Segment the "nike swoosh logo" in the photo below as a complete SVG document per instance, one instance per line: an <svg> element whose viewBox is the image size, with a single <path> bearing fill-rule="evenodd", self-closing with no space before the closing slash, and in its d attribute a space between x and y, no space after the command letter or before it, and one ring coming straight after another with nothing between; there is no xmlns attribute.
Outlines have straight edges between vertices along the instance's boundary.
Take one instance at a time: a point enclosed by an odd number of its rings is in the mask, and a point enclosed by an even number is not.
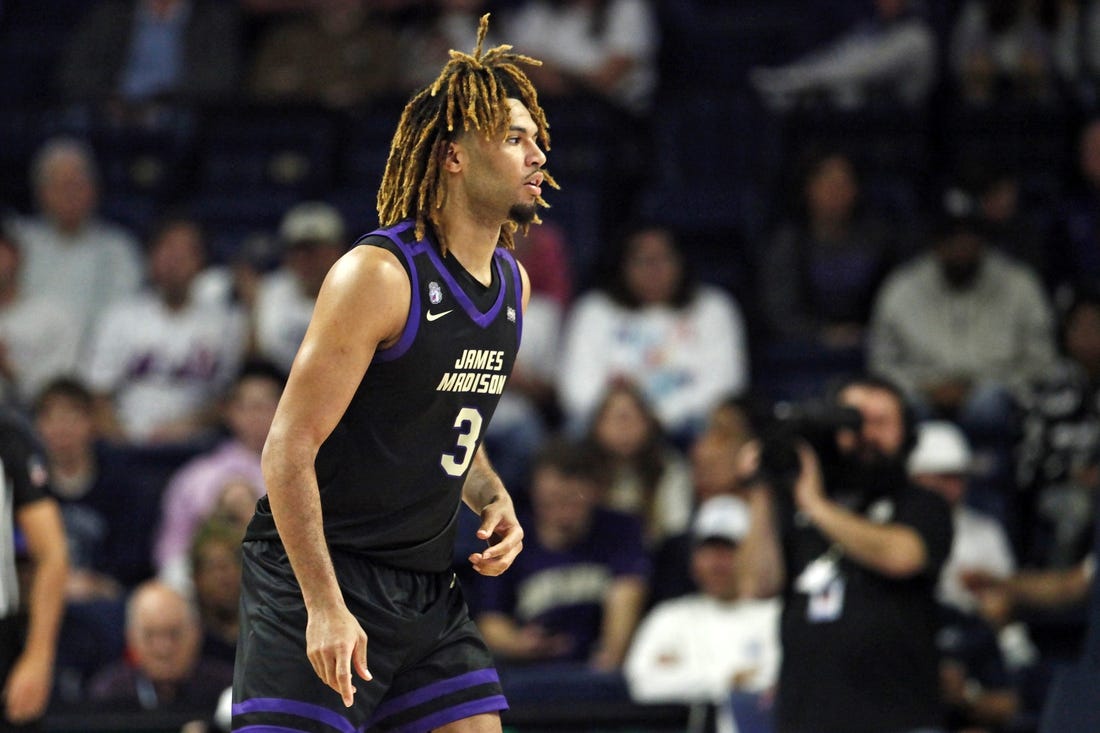
<svg viewBox="0 0 1100 733"><path fill-rule="evenodd" d="M428 322L434 321L448 314L454 310L452 309L438 313L433 313L429 310L426 314L426 318Z"/></svg>

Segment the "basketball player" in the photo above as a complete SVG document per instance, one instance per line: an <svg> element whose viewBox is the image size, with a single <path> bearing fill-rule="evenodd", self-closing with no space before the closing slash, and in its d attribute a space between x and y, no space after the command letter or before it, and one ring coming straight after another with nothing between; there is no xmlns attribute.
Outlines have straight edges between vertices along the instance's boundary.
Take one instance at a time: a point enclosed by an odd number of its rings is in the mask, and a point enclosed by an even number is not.
<svg viewBox="0 0 1100 733"><path fill-rule="evenodd" d="M507 707L490 655L471 620L451 566L461 501L481 517L476 534L487 546L468 557L477 572L489 576L505 572L521 549L523 535L510 497L479 446L516 357L528 287L527 274L510 253L513 231L536 222L542 184L555 185L543 168L549 143L546 118L520 65L539 63L502 46L481 52L489 17L485 15L473 55L453 51L436 82L412 96L399 121L378 195L379 230L364 237L334 265L326 279L269 432L262 463L268 495L260 501L245 538L241 632L234 685L233 728L254 731L442 731L450 733L501 732L499 711Z"/></svg>

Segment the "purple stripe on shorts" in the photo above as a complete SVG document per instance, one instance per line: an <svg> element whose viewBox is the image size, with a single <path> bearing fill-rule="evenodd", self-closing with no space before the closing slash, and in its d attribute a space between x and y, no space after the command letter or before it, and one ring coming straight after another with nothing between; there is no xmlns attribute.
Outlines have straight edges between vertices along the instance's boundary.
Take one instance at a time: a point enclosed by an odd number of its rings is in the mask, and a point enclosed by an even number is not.
<svg viewBox="0 0 1100 733"><path fill-rule="evenodd" d="M253 698L232 705L232 714L236 716L251 713L274 713L287 714L318 721L345 733L357 733L353 724L345 718L327 708L317 705L279 698Z"/></svg>
<svg viewBox="0 0 1100 733"><path fill-rule="evenodd" d="M390 729L390 733L426 733L446 724L482 713L495 712L508 709L507 703L503 695L496 695L491 697L470 701L438 711L405 725Z"/></svg>
<svg viewBox="0 0 1100 733"><path fill-rule="evenodd" d="M251 725L236 729L235 733L303 733L300 729L290 728L281 726L261 725Z"/></svg>
<svg viewBox="0 0 1100 733"><path fill-rule="evenodd" d="M387 701L377 707L372 717L372 723L439 697L482 684L499 682L499 678L495 669L487 668L466 673L453 678L439 681Z"/></svg>

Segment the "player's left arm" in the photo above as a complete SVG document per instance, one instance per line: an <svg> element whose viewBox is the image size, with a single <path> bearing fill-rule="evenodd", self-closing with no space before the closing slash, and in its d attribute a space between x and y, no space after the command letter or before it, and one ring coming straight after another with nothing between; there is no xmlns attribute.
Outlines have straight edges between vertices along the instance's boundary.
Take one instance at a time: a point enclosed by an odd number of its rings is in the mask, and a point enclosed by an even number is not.
<svg viewBox="0 0 1100 733"><path fill-rule="evenodd" d="M489 545L483 552L471 554L468 558L476 571L483 575L499 575L507 569L522 549L523 530L519 523L512 500L503 483L491 465L483 448L479 447L475 455L463 486L462 499L482 520L476 534L478 538L486 541Z"/></svg>
<svg viewBox="0 0 1100 733"><path fill-rule="evenodd" d="M479 447L473 460L463 487L462 499L482 520L477 533L478 538L488 542L489 546L485 551L471 554L468 559L478 573L485 575L498 575L506 570L522 549L523 530L519 523L512 500L503 483L491 465L483 448ZM529 277L523 265L516 260L520 275L522 290L522 307L524 314L529 300L530 286Z"/></svg>

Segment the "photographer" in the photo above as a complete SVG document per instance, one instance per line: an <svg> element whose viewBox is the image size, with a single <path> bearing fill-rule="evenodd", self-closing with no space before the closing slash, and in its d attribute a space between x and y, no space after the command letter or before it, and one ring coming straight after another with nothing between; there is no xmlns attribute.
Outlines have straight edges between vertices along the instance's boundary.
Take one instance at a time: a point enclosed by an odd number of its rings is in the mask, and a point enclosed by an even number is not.
<svg viewBox="0 0 1100 733"><path fill-rule="evenodd" d="M952 524L948 506L940 496L909 484L904 461L913 441L911 420L902 395L890 382L872 377L859 377L839 388L830 410L803 413L762 432L761 442L748 446L740 457L742 475L750 482L749 501L753 517L746 547L752 558L746 581L756 595L782 594L784 607L781 624L783 659L778 686L777 729L780 733L929 733L942 730L937 651L934 642L936 619L934 587L951 545Z"/></svg>

